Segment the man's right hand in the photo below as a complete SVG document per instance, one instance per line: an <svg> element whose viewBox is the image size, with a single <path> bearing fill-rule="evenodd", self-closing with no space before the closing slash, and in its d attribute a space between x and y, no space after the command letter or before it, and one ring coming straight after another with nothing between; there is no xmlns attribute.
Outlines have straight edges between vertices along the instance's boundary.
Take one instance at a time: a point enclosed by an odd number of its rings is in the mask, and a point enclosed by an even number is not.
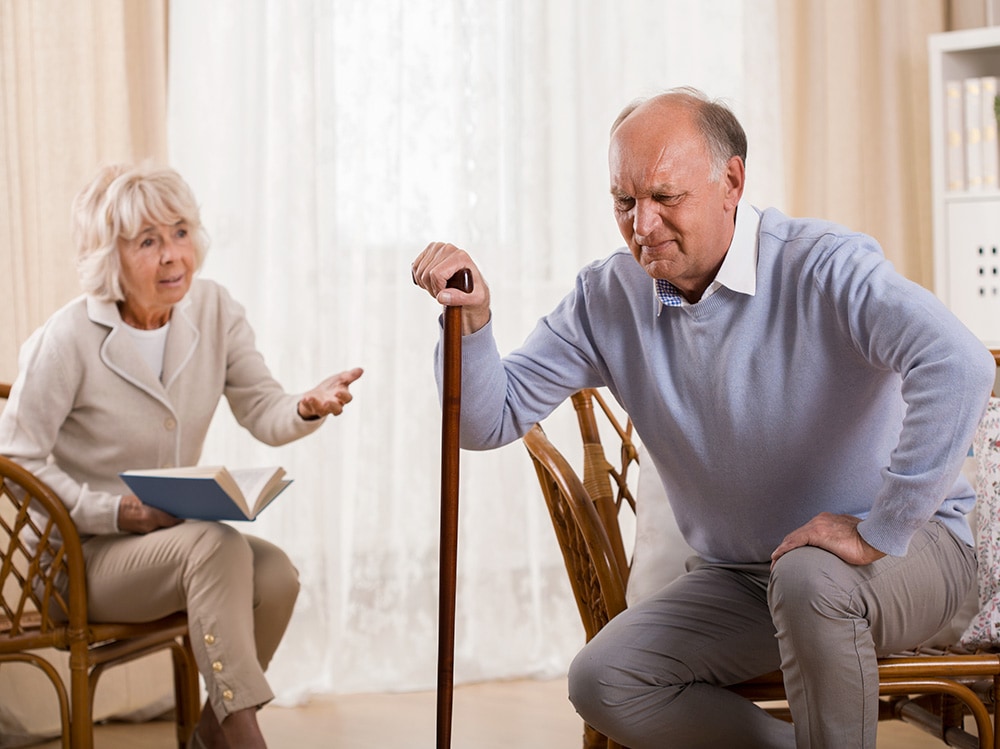
<svg viewBox="0 0 1000 749"><path fill-rule="evenodd" d="M433 242L428 245L413 262L411 270L414 283L426 290L443 306L462 306L462 334L467 335L475 332L487 324L490 318L490 296L488 287L478 269L466 252L449 243ZM472 274L473 291L467 294L457 289L447 288L447 281L461 269L469 269Z"/></svg>
<svg viewBox="0 0 1000 749"><path fill-rule="evenodd" d="M122 496L118 512L118 527L120 531L137 534L145 534L166 527L171 527L184 521L156 508L146 505L134 494Z"/></svg>

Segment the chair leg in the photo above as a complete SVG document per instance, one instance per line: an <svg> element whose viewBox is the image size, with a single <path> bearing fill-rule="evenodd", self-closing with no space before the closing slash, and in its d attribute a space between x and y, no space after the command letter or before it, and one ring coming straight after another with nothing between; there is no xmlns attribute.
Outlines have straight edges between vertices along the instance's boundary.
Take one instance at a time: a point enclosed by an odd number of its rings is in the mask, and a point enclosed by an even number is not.
<svg viewBox="0 0 1000 749"><path fill-rule="evenodd" d="M605 736L589 725L584 723L583 745L584 749L608 749L609 741Z"/></svg>
<svg viewBox="0 0 1000 749"><path fill-rule="evenodd" d="M992 685L989 695L989 700L994 719L993 725L994 727L994 749L1000 749L1000 676L994 676Z"/></svg>
<svg viewBox="0 0 1000 749"><path fill-rule="evenodd" d="M86 653L86 644L82 643L83 652L79 652L79 648L75 644L70 647L69 665L70 669L71 729L71 749L93 749L93 730L92 689L89 677Z"/></svg>
<svg viewBox="0 0 1000 749"><path fill-rule="evenodd" d="M189 636L185 635L171 650L174 672L175 703L177 739L179 749L186 749L191 736L200 719L200 703L199 676Z"/></svg>
<svg viewBox="0 0 1000 749"><path fill-rule="evenodd" d="M964 731L965 710L962 702L948 695L939 696L941 720L944 732L953 727Z"/></svg>

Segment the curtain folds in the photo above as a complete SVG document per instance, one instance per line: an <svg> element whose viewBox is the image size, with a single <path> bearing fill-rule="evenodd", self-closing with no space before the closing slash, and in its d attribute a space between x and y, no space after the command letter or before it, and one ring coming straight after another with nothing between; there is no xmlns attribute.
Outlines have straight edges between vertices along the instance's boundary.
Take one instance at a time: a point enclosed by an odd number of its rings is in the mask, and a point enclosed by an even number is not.
<svg viewBox="0 0 1000 749"><path fill-rule="evenodd" d="M5 300L0 327L0 378L10 381L16 375L16 355L21 342L56 309L79 293L70 234L70 200L101 163L120 160L166 159L166 12L164 0L88 0L66 4L57 0L0 0L0 295Z"/></svg>
<svg viewBox="0 0 1000 749"><path fill-rule="evenodd" d="M440 413L431 355L439 334L437 306L410 281L410 262L430 240L449 240L470 250L491 285L499 346L508 351L569 288L578 268L621 245L608 198L606 134L617 112L630 98L689 83L730 101L751 133L751 185L764 203L780 200L780 115L765 105L762 86L778 79L772 2L670 2L588 3L585 14L573 0L484 3L465 0L403 0L363 3L172 0L170 8L169 135L171 161L192 183L213 241L204 273L224 283L246 306L261 348L278 376L289 388L306 389L326 374L359 364L367 368L349 410L312 437L278 450L256 446L221 410L204 459L234 465L281 462L297 481L251 528L288 549L302 573L303 597L269 675L284 701L316 693L433 687L436 671ZM529 460L519 443L489 453L463 453L455 669L457 682L561 673L584 640L562 562ZM564 442L572 458L579 438L566 430Z"/></svg>
<svg viewBox="0 0 1000 749"><path fill-rule="evenodd" d="M782 99L787 137L785 181L790 214L824 217L876 237L900 273L929 288L933 288L933 256L931 219L929 98L927 35L945 30L949 3L944 0L844 0L834 3L823 0L778 0L781 44Z"/></svg>
<svg viewBox="0 0 1000 749"><path fill-rule="evenodd" d="M304 587L289 635L272 664L271 678L283 703L322 693L428 688L435 684L440 413L431 365L439 310L409 281L409 263L429 240L448 240L469 248L491 284L499 348L512 349L572 284L577 269L620 245L607 194L607 128L626 101L676 85L695 85L730 103L749 131L748 201L799 215L821 215L874 234L903 273L928 286L931 282L926 40L971 0L743 0L592 0L583 11L575 0L385 0L376 4L343 0L170 0L154 0L0 1L0 293L7 302L0 327L0 379L14 378L17 347L53 311L78 293L68 227L69 200L102 161L151 159L176 165L198 196L212 243L204 274L222 282L245 304L267 362L290 390L305 390L327 374L359 364L367 368L350 409L312 437L279 449L257 445L221 406L203 460L237 466L281 463L296 480L291 490L248 529L284 546L299 567ZM456 664L457 681L562 674L583 636L543 503L525 451L517 444L488 453L463 453ZM561 409L546 427L576 460L572 414Z"/></svg>

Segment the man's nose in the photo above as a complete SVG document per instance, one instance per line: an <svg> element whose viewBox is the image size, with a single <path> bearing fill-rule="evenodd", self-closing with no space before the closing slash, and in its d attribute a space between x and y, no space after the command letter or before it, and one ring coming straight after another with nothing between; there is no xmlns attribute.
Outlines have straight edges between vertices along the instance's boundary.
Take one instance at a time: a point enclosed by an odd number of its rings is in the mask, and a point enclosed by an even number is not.
<svg viewBox="0 0 1000 749"><path fill-rule="evenodd" d="M647 199L641 199L636 201L633 222L633 230L636 237L640 238L649 237L655 230L660 223L660 219L655 201Z"/></svg>

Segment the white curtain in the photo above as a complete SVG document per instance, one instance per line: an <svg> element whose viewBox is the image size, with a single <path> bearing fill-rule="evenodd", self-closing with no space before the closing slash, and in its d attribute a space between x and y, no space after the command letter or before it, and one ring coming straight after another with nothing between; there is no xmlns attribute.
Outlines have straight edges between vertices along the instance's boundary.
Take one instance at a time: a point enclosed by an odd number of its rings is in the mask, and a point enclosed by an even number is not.
<svg viewBox="0 0 1000 749"><path fill-rule="evenodd" d="M295 702L312 694L433 688L436 679L441 420L431 354L439 333L437 305L410 282L410 262L430 240L448 240L470 249L490 283L500 349L511 349L569 288L577 268L620 245L607 194L607 128L626 101L675 85L695 85L730 102L750 134L748 198L761 205L782 204L776 20L771 0L374 0L214 0L170 0L168 132L170 160L191 183L213 242L203 274L223 282L246 306L262 350L278 378L291 390L305 390L330 373L360 364L366 369L349 410L312 437L279 449L259 446L221 408L202 461L233 465L282 464L296 480L292 488L247 530L280 543L298 564L303 586L295 617L269 674L282 702ZM488 453L462 453L455 681L562 675L584 637L538 485L524 448L517 444ZM575 461L578 443L568 409L559 409L549 426Z"/></svg>

